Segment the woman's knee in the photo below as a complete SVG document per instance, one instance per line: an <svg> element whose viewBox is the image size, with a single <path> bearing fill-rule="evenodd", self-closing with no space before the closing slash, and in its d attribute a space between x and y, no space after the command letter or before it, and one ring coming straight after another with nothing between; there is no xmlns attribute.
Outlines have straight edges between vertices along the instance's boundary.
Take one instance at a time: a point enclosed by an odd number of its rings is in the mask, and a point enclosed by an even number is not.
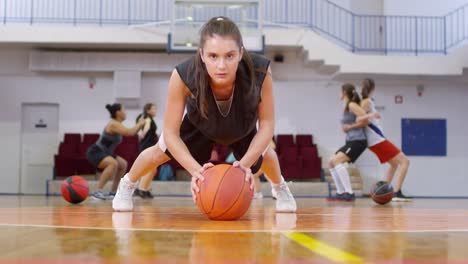
<svg viewBox="0 0 468 264"><path fill-rule="evenodd" d="M122 159L121 158L118 162L118 169L124 171L126 171L128 167L128 164L126 160Z"/></svg>
<svg viewBox="0 0 468 264"><path fill-rule="evenodd" d="M169 160L170 159L167 154L163 152L161 148L160 148L157 143L156 145L146 149L143 153L150 156L151 163L155 165L159 165Z"/></svg>
<svg viewBox="0 0 468 264"><path fill-rule="evenodd" d="M399 162L401 166L409 166L410 162L406 155L405 155L401 153L401 155L399 159Z"/></svg>
<svg viewBox="0 0 468 264"><path fill-rule="evenodd" d="M328 168L334 168L337 164L336 155L332 155L328 161L327 164L328 164Z"/></svg>
<svg viewBox="0 0 468 264"><path fill-rule="evenodd" d="M117 160L115 158L112 158L108 159L104 165L105 168L108 168L112 170L117 170L119 165Z"/></svg>

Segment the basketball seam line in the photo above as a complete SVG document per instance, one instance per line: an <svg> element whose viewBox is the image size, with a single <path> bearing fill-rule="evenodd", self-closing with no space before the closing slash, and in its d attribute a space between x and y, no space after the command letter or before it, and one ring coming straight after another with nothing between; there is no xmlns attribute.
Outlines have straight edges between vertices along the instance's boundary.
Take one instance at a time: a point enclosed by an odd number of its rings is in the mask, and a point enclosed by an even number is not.
<svg viewBox="0 0 468 264"><path fill-rule="evenodd" d="M223 216L225 214L236 204L240 196L241 195L245 185L245 180L243 180L243 184L241 190L241 192L239 192L237 197L236 198L235 202L226 210L220 215L215 217L215 219L216 219ZM232 167L232 166L227 170L229 171ZM245 174L244 177L245 179ZM224 180L224 175L223 178ZM249 206L250 208L250 205Z"/></svg>

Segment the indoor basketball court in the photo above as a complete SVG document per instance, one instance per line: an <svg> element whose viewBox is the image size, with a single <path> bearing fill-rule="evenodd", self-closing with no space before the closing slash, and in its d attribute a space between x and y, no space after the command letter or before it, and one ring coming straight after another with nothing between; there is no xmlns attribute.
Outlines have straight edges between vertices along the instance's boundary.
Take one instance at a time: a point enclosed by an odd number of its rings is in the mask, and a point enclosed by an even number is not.
<svg viewBox="0 0 468 264"><path fill-rule="evenodd" d="M297 198L299 210L294 214L275 213L273 200L269 198L254 202L246 215L238 221L209 221L197 208L189 198L158 197L151 202L137 200L135 212L113 212L109 202L97 204L90 199L79 205L68 204L60 197L1 197L1 253L0 263L465 263L468 256L464 242L468 237L468 202L463 199L420 199L404 204L377 205L368 199L359 199L352 204L326 201L322 198Z"/></svg>
<svg viewBox="0 0 468 264"><path fill-rule="evenodd" d="M221 263L298 263L406 263L411 264L468 263L468 235L467 150L466 99L468 95L468 0L101 0L0 0L0 131L0 171L0 264ZM185 168L176 160L167 161L170 155L179 157ZM190 154L194 159L176 155L172 152ZM198 196L195 203L191 191Z"/></svg>

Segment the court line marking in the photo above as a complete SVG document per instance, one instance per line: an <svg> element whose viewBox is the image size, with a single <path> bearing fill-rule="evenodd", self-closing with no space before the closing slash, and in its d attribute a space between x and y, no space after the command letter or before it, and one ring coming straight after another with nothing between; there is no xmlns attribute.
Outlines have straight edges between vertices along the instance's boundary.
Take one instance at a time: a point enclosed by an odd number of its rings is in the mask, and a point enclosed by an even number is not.
<svg viewBox="0 0 468 264"><path fill-rule="evenodd" d="M27 224L12 224L0 223L0 227L22 227L45 228L77 229L98 230L113 230L136 231L168 232L179 232L194 233L198 232L202 233L240 233L238 232L247 233L275 233L290 232L313 233L455 233L457 232L468 233L468 229L446 229L424 230L344 230L332 229L328 230L298 229L240 229L233 230L217 229L181 229L159 228L140 228L108 227L78 226L55 225Z"/></svg>
<svg viewBox="0 0 468 264"><path fill-rule="evenodd" d="M364 259L351 253L333 246L300 232L296 232L280 232L285 236L291 240L315 253L332 261L339 263L365 263Z"/></svg>

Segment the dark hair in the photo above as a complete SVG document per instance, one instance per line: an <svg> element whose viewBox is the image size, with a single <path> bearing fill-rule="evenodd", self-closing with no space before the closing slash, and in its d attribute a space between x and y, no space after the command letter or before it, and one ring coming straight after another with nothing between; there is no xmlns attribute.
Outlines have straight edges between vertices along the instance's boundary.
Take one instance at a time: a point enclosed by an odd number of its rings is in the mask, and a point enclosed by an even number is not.
<svg viewBox="0 0 468 264"><path fill-rule="evenodd" d="M374 91L375 87L375 83L373 79L367 78L362 81L362 90L361 94L363 99L364 99L368 98L371 92Z"/></svg>
<svg viewBox="0 0 468 264"><path fill-rule="evenodd" d="M105 106L108 111L109 111L111 118L116 118L116 112L121 110L122 109L122 105L119 103L115 103L111 105L109 104L108 104Z"/></svg>
<svg viewBox="0 0 468 264"><path fill-rule="evenodd" d="M361 100L354 86L354 85L347 83L343 85L342 86L342 90L345 94L345 95L348 99L348 103L346 104L345 111L348 112L349 110L349 104L350 102L354 102L358 104L359 105Z"/></svg>
<svg viewBox="0 0 468 264"><path fill-rule="evenodd" d="M149 115L148 116L148 111L154 106L156 105L153 103L148 103L144 105L142 113L141 113L137 116L136 121L137 123L141 118L145 118L144 119L148 117Z"/></svg>
<svg viewBox="0 0 468 264"><path fill-rule="evenodd" d="M229 36L233 38L239 47L244 49L242 59L245 64L248 76L250 79L250 87L249 92L254 93L256 84L255 75L255 71L252 59L243 45L243 40L239 29L235 23L227 17L220 16L212 18L206 23L203 26L200 31L199 49L197 51L194 62L191 66L191 69L187 72L194 75L195 90L198 92L194 96L196 97L198 110L199 110L203 118L207 119L208 105L207 97L208 97L210 86L208 73L202 60L200 50L202 50L208 37L212 37L216 35L223 37Z"/></svg>

